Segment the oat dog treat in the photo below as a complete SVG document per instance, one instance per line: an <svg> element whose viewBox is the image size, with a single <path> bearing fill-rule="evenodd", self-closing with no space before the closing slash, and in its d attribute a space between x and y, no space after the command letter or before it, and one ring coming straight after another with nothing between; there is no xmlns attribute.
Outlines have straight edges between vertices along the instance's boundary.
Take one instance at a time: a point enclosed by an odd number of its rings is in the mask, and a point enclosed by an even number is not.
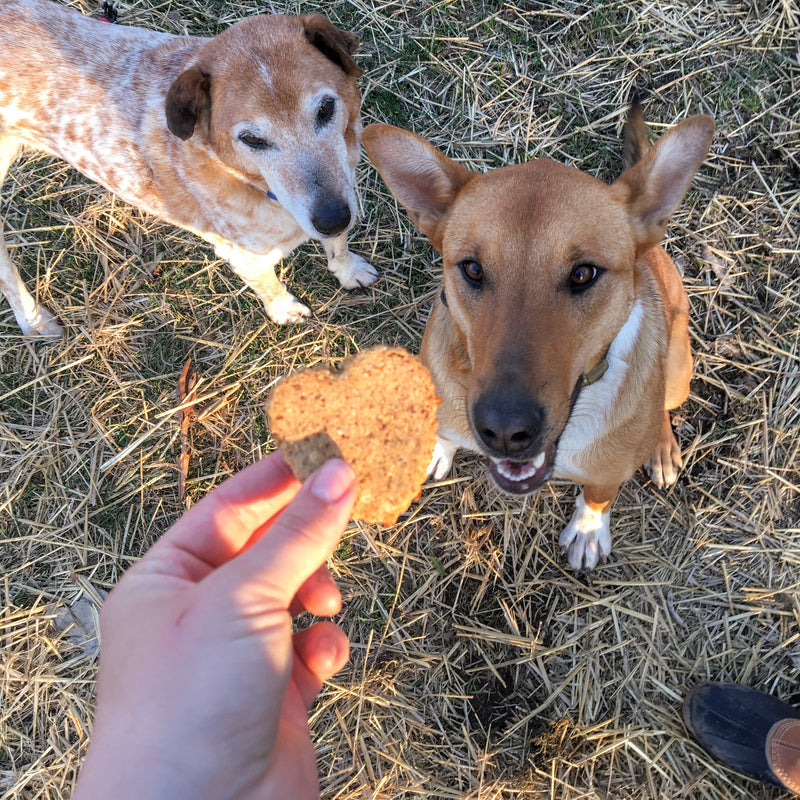
<svg viewBox="0 0 800 800"><path fill-rule="evenodd" d="M358 490L352 518L391 526L420 493L435 446L437 425L436 410L439 403L428 371L416 357L398 347L374 347L346 359L336 371L323 367L301 370L281 380L274 389L268 410L272 433L286 461L299 479L304 480L325 461L339 456L351 465L357 476Z"/></svg>

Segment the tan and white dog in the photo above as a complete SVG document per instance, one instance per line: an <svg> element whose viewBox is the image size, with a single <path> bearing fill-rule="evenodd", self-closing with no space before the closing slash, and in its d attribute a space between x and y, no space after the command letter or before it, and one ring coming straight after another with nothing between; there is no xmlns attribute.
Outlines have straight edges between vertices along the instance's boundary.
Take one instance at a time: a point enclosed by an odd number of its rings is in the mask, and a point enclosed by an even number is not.
<svg viewBox="0 0 800 800"><path fill-rule="evenodd" d="M0 183L16 156L26 147L57 155L128 202L203 237L261 298L270 317L279 324L298 320L310 312L276 278L275 264L309 237L323 242L330 270L347 289L367 285L378 277L373 267L347 249L346 234L356 217L355 168L360 156L360 96L354 79L363 73L351 58L359 43L357 35L339 30L320 14L291 17L262 15L242 20L214 38L181 37L96 21L48 0L0 0ZM52 315L31 297L9 257L0 231L0 285L24 334L58 335L62 330Z"/></svg>
<svg viewBox="0 0 800 800"><path fill-rule="evenodd" d="M648 135L636 106L626 126L627 150L636 161L610 186L583 172L545 158L477 174L452 161L418 136L383 124L365 128L364 147L394 195L443 257L443 287L426 326L421 351L440 396L438 444L430 472L438 479L447 474L458 446L487 455L491 478L506 493L522 495L532 492L551 476L584 484L572 518L559 539L574 570L590 570L611 552L609 509L621 485L646 461L657 486L673 484L682 461L668 413L688 397L692 361L688 333L688 300L676 267L660 245L669 215L677 208L708 150L714 128L711 118L697 115L676 125L644 155Z"/></svg>

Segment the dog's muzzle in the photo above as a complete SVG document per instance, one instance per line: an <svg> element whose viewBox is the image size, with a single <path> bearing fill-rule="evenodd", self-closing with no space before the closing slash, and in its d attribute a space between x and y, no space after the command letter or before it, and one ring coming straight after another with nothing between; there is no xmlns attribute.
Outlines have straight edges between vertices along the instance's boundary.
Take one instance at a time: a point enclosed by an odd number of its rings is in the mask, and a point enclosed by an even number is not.
<svg viewBox="0 0 800 800"><path fill-rule="evenodd" d="M546 414L542 407L525 394L506 390L485 393L472 405L470 419L474 433L490 458L489 471L494 481L500 489L512 494L526 494L538 488L551 474L555 455L555 444L546 449L542 445Z"/></svg>
<svg viewBox="0 0 800 800"><path fill-rule="evenodd" d="M498 488L510 494L523 495L533 492L549 479L553 471L558 444L558 439L547 446L543 446L542 439L545 428L546 412L539 404L519 393L501 392L482 395L473 407L471 418L473 430L489 456L489 472ZM601 380L609 367L605 355L598 364L579 378L571 397L570 414L582 389Z"/></svg>
<svg viewBox="0 0 800 800"><path fill-rule="evenodd" d="M348 204L342 200L333 200L314 206L311 211L310 220L315 229L324 237L333 236L341 233L347 229L351 220L351 212Z"/></svg>

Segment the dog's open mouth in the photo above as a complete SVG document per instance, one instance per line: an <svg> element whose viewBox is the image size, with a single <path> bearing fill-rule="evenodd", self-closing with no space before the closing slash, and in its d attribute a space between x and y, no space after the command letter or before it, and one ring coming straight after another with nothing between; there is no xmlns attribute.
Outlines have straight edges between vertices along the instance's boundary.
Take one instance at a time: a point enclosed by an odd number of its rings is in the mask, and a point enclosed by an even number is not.
<svg viewBox="0 0 800 800"><path fill-rule="evenodd" d="M523 461L489 458L489 471L494 481L500 489L508 493L522 495L530 493L537 489L552 473L556 450L555 442L531 460Z"/></svg>

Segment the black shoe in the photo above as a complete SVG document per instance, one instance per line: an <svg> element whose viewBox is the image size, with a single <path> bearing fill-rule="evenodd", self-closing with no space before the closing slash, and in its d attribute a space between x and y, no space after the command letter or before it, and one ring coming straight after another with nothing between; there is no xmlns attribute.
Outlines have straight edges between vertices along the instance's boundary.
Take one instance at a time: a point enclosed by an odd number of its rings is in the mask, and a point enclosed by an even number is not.
<svg viewBox="0 0 800 800"><path fill-rule="evenodd" d="M684 700L683 717L686 726L706 750L736 771L760 781L783 788L789 788L773 771L767 759L766 748L769 733L775 723L784 719L800 719L800 709L789 705L766 693L734 683L703 683L693 688Z"/></svg>

